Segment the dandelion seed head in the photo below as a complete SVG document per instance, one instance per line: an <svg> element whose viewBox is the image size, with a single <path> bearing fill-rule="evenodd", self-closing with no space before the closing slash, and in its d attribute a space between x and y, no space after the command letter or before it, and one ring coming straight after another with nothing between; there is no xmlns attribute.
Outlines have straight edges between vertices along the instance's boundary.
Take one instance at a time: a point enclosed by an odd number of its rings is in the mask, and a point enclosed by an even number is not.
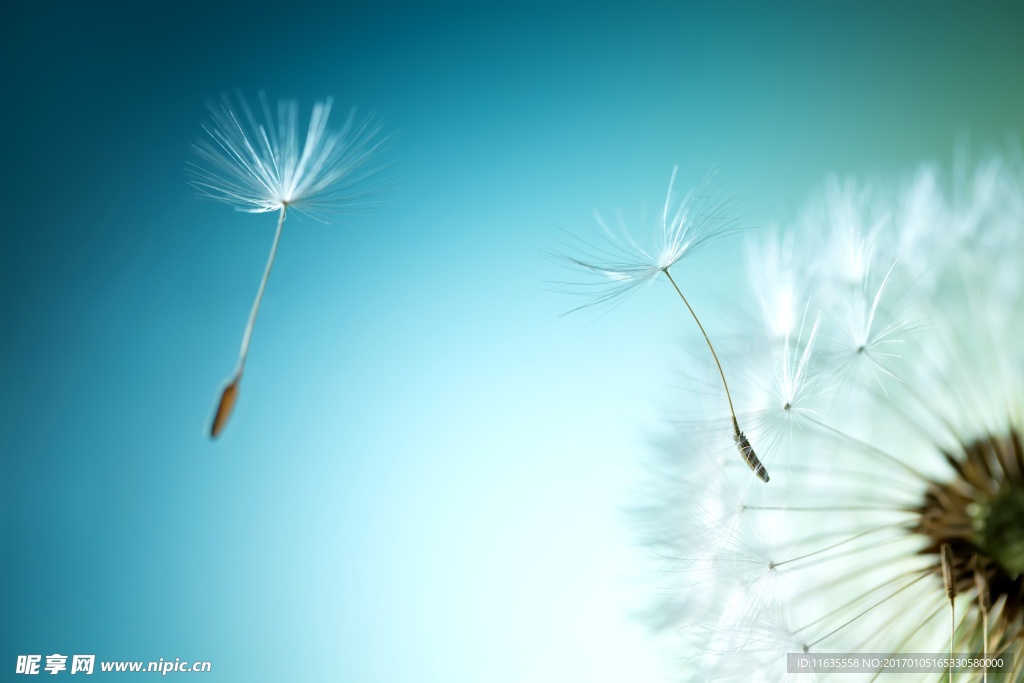
<svg viewBox="0 0 1024 683"><path fill-rule="evenodd" d="M673 168L664 205L653 227L652 239L640 243L621 220L613 231L598 211L593 214L601 231L596 240L586 240L575 237L570 249L555 258L591 279L567 284L566 291L583 297L585 302L577 308L619 303L689 256L697 252L716 240L738 229L730 198L720 196L712 173L697 187L681 196L675 188L677 168Z"/></svg>
<svg viewBox="0 0 1024 683"><path fill-rule="evenodd" d="M312 215L348 213L364 208L378 186L383 165L379 160L379 153L386 140L371 116L358 123L354 108L336 129L328 125L333 106L332 97L315 103L307 126L301 127L297 101L280 100L274 113L265 93L259 92L259 110L255 113L242 94L238 93L236 102L227 96L209 104L211 118L204 128L205 135L193 146L200 161L188 165L192 183L200 196L229 203L239 210L253 213L273 211L286 207Z"/></svg>

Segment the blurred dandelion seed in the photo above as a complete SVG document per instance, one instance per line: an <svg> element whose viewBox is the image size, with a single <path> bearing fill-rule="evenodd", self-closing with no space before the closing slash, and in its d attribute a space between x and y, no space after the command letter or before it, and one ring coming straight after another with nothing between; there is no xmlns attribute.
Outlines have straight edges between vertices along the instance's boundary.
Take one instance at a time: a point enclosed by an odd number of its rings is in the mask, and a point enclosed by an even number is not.
<svg viewBox="0 0 1024 683"><path fill-rule="evenodd" d="M674 166L657 234L658 248L652 254L639 246L624 228L622 234L628 245L616 238L596 211L595 217L607 240L607 246L596 246L579 239L579 257L559 254L558 258L572 266L598 276L598 282L573 283L583 289L589 289L587 302L573 310L609 303L619 303L663 273L672 285L696 323L712 354L725 391L732 422L733 440L742 458L756 476L767 483L769 476L746 435L740 428L724 371L713 345L698 317L672 276L670 269L685 258L717 239L737 230L729 199L720 198L711 183L712 175L708 176L702 184L688 194L673 208L673 191L678 168Z"/></svg>
<svg viewBox="0 0 1024 683"><path fill-rule="evenodd" d="M735 488L727 472L739 464L718 458L724 439L705 441L698 430L683 430L665 451L673 475L657 482L656 503L643 522L671 581L656 614L658 625L675 627L686 649L685 679L785 681L786 652L929 653L1012 656L1010 681L1024 682L1024 360L1022 301L1024 297L1024 161L1019 152L987 161L969 173L960 166L948 184L929 166L895 187L830 183L823 202L815 203L772 244L751 246L785 258L767 259L770 270L806 274L806 280L786 279L786 289L763 300L765 324L761 340L722 353L723 362L760 370L777 381L741 383L743 405L760 406L747 423L751 436L770 449L776 486ZM948 668L941 677L984 682L990 673L983 667ZM811 334L794 334L793 300L814 302L803 315ZM715 413L694 401L693 410L715 425ZM748 269L756 296L764 279ZM935 674L905 677L933 681ZM788 441L775 437L784 425Z"/></svg>
<svg viewBox="0 0 1024 683"><path fill-rule="evenodd" d="M201 162L188 164L192 185L201 197L226 202L238 210L253 213L279 211L278 221L270 252L245 329L235 371L222 391L211 427L211 437L217 437L224 429L236 404L255 321L277 251L286 215L291 210L323 221L326 215L355 213L366 208L370 198L380 190L380 176L385 167L378 162L378 154L387 140L371 116L357 125L353 108L339 130L328 128L333 99L315 103L304 139L300 134L297 102L280 100L275 118L264 92L259 92L261 120L255 115L244 97L239 92L237 107L225 94L218 103L210 103L211 121L203 128L208 135L193 146Z"/></svg>

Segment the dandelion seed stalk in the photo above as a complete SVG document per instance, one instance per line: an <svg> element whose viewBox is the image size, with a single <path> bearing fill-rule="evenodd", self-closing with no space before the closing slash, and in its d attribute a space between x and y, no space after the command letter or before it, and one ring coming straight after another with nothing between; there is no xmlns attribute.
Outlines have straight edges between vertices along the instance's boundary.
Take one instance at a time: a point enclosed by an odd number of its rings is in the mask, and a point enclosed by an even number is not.
<svg viewBox="0 0 1024 683"><path fill-rule="evenodd" d="M956 626L955 617L955 599L957 592L952 563L952 549L949 543L942 543L940 551L940 560L944 586L950 605L950 624L951 626L949 644L950 652L950 658L948 674L950 683L952 682L953 674L954 647Z"/></svg>
<svg viewBox="0 0 1024 683"><path fill-rule="evenodd" d="M988 614L991 607L991 595L989 591L987 579L982 571L980 571L980 559L977 554L972 557L971 563L975 570L974 575L975 584L977 591L977 596L978 608L982 615L982 633L983 657L986 663L983 669L983 683L987 683L987 662L989 651L988 647L989 633Z"/></svg>
<svg viewBox="0 0 1024 683"><path fill-rule="evenodd" d="M283 204L280 210L279 217L271 249L244 332L236 368L231 380L223 390L221 396L211 429L211 437L215 438L221 433L229 420L238 397L239 387L248 353L255 322L276 255L287 210L287 204Z"/></svg>
<svg viewBox="0 0 1024 683"><path fill-rule="evenodd" d="M766 484L770 479L765 467L760 462L746 436L740 429L726 379L720 361L708 336L697 316L666 267L663 271L677 292L691 314L699 328L712 354L721 377L728 401L734 432L734 440L744 460L753 472Z"/></svg>

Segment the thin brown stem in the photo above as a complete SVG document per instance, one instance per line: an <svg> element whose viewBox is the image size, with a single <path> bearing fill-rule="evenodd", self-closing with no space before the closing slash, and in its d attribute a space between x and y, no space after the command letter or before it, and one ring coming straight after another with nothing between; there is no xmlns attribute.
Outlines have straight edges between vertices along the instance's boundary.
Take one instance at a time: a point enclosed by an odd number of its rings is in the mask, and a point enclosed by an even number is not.
<svg viewBox="0 0 1024 683"><path fill-rule="evenodd" d="M692 315L707 343L714 359L722 380L729 406L734 432L734 440L743 459L758 478L767 483L769 478L766 468L762 465L748 439L740 429L727 383L721 364L707 334L695 313L669 272L667 267L663 271Z"/></svg>
<svg viewBox="0 0 1024 683"><path fill-rule="evenodd" d="M951 633L950 636L950 657L948 673L950 683L952 683L953 674L954 644L956 627L955 616L956 579L953 568L952 561L952 549L949 543L942 543L940 550L940 558L941 568L945 590L950 604Z"/></svg>
<svg viewBox="0 0 1024 683"><path fill-rule="evenodd" d="M667 268L663 271L688 309L698 326L707 343L712 354L721 377L725 390L734 427L738 431L739 427L724 372L711 342L703 327L695 313L669 272Z"/></svg>

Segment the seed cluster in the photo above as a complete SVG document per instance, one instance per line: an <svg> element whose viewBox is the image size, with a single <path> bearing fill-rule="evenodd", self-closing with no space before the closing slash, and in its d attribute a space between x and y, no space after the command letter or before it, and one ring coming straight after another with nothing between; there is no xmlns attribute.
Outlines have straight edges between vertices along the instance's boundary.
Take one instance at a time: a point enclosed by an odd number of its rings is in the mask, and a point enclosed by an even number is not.
<svg viewBox="0 0 1024 683"><path fill-rule="evenodd" d="M952 587L956 594L974 593L972 608L989 616L988 648L990 652L1004 651L1024 639L1024 490L1024 452L1018 432L1011 430L1008 434L983 438L963 445L962 454L943 453L956 474L952 481L931 483L917 512L920 519L911 532L926 536L931 542L920 552L936 556L936 572L942 572L940 558L943 546L948 546L951 553ZM981 634L967 633L960 637L980 640Z"/></svg>

